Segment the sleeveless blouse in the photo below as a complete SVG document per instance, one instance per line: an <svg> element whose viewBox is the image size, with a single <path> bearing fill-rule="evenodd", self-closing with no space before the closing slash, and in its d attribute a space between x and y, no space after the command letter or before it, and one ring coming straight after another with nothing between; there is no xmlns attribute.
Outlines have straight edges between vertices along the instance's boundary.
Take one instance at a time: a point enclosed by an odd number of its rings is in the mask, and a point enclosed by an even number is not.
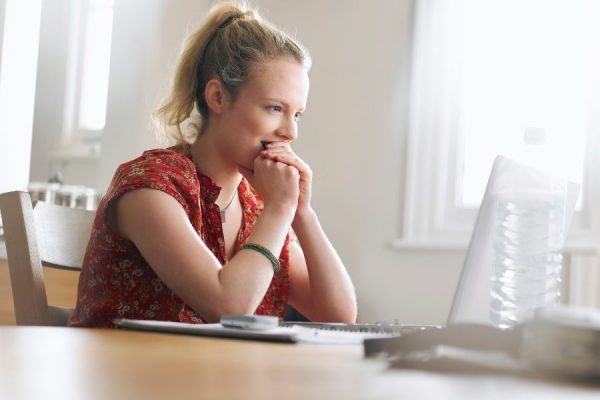
<svg viewBox="0 0 600 400"><path fill-rule="evenodd" d="M129 191L144 188L159 190L170 195L181 204L197 234L226 269L227 259L219 207L215 202L221 190L212 180L197 169L191 159L190 146L145 151L140 157L119 166L105 195L99 204L79 279L76 309L69 321L69 326L114 327L113 318L122 318L203 323L203 318L167 287L150 266L133 243L114 232L108 225L108 211L117 199ZM287 236L279 258L281 269L273 278L267 291L255 314L283 317L287 306L289 289L289 258L290 232ZM263 201L246 180L242 179L237 190L243 211L242 222L235 247L235 251L246 242L263 207Z"/></svg>

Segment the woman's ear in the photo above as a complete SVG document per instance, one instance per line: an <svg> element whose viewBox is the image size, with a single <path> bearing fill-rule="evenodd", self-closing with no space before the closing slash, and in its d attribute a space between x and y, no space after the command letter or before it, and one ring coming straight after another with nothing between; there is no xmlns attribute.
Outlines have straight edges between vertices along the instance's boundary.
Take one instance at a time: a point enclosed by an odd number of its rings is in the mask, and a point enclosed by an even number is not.
<svg viewBox="0 0 600 400"><path fill-rule="evenodd" d="M221 82L217 79L211 79L206 85L204 93L206 103L210 111L218 115L222 113L227 97L225 90Z"/></svg>

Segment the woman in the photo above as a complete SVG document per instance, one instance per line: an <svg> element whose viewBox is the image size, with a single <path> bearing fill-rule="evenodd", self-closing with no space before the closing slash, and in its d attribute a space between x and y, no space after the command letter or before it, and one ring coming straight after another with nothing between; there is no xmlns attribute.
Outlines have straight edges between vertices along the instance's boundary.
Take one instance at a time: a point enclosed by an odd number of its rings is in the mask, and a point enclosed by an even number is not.
<svg viewBox="0 0 600 400"><path fill-rule="evenodd" d="M178 141L175 147L148 151L138 158L120 166L98 209L79 282L77 306L70 321L71 326L113 326L112 319L118 317L195 322L216 322L223 315L257 314L283 316L288 303L312 321L356 322L356 302L352 284L340 259L324 233L310 204L312 171L291 149L290 143L297 138L298 121L306 106L309 84L310 56L299 43L260 18L254 11L227 4L219 4L212 8L203 24L190 38L177 66L172 93L156 114ZM196 108L200 115L200 122L194 126L196 137L189 140L181 129Z"/></svg>

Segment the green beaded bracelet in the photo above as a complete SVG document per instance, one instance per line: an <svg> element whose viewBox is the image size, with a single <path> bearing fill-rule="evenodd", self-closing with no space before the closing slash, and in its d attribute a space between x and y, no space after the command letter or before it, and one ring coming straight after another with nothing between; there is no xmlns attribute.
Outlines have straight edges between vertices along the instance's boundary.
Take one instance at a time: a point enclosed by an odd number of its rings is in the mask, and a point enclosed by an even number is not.
<svg viewBox="0 0 600 400"><path fill-rule="evenodd" d="M260 245L252 243L247 243L241 246L240 250L247 249L253 250L258 252L268 258L272 265L275 275L279 272L281 268L279 260L276 258L270 250Z"/></svg>

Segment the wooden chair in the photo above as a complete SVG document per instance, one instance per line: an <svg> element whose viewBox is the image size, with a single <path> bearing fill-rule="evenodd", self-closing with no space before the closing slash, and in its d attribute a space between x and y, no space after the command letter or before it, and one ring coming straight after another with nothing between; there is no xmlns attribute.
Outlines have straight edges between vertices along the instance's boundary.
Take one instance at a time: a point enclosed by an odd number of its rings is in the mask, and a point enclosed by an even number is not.
<svg viewBox="0 0 600 400"><path fill-rule="evenodd" d="M16 191L0 194L0 209L2 217L16 321L17 325L47 325L64 326L73 310L69 308L49 306L46 293L43 266L69 270L80 271L95 212L86 210L64 207L39 201L33 208L28 192Z"/></svg>

